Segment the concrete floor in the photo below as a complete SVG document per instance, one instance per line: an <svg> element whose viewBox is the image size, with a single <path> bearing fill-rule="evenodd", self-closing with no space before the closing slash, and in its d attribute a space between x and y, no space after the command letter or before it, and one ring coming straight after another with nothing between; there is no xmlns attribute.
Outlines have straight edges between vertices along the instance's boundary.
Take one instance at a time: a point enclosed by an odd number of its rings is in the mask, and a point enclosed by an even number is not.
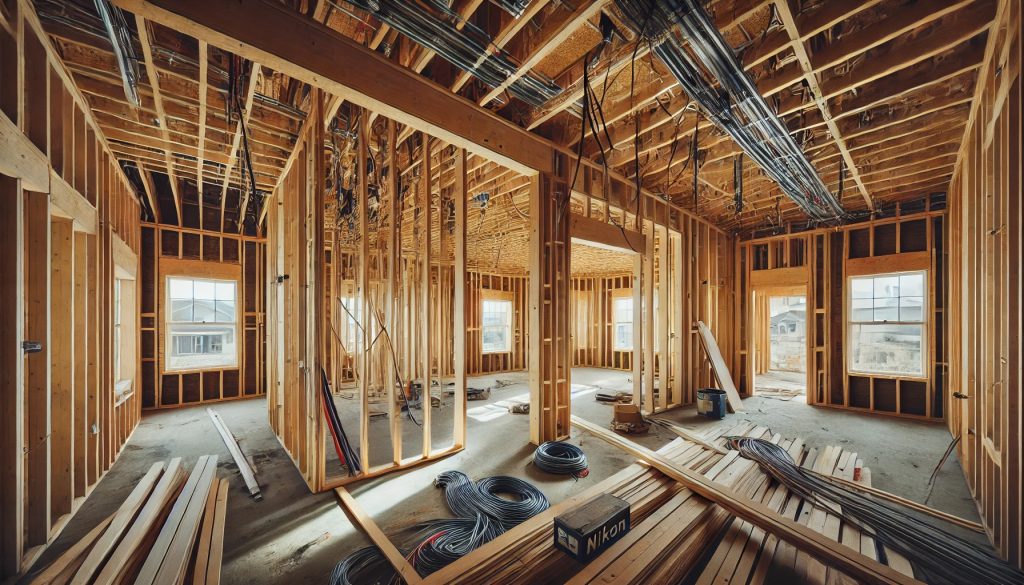
<svg viewBox="0 0 1024 585"><path fill-rule="evenodd" d="M265 399L252 399L215 405L256 467L264 499L258 503L249 498L227 450L210 421L204 406L146 413L120 458L41 560L43 566L115 509L152 462L180 455L190 467L202 453L219 455L220 477L231 481L222 582L228 585L260 583L327 583L331 569L341 558L370 541L355 529L330 492L312 495L267 425ZM526 373L519 372L471 379L470 386L496 386L489 400L469 402L468 445L464 451L444 459L351 486L351 490L367 513L401 546L408 538L402 531L418 521L447 515L441 490L433 486L433 478L442 471L458 468L474 478L499 474L518 476L533 482L555 503L609 476L630 463L633 459L598 439L572 432L572 441L582 446L591 461L591 474L580 482L539 472L531 463L532 449L528 444L528 416L508 414L506 404L527 399ZM789 436L801 436L812 446L839 445L858 452L872 472L875 486L914 500L923 501L930 473L951 440L945 426L813 407L801 402L755 397L744 400L747 412L727 416L728 424L747 419ZM630 391L629 373L583 367L573 371L573 413L603 425L610 421L610 407L593 399L594 392ZM956 459L949 460L939 474L929 505L977 521L977 513ZM691 408L667 412L664 417L697 430L721 423L701 417ZM657 449L675 436L653 424L649 435L632 437L639 443ZM370 438L387 436L388 422L385 417L371 422ZM433 409L435 422L450 415L450 406ZM422 432L412 424L403 424L403 434ZM336 459L327 466L340 471ZM443 424L434 434L444 435Z"/></svg>

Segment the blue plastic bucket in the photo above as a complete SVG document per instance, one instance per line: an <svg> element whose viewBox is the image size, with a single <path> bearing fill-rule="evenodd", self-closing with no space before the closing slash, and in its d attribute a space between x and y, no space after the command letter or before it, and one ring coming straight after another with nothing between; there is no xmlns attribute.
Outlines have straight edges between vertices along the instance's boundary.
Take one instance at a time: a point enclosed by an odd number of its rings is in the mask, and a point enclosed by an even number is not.
<svg viewBox="0 0 1024 585"><path fill-rule="evenodd" d="M725 417L726 413L726 393L724 390L709 388L704 388L697 391L697 408L698 414L706 416L710 418L721 419Z"/></svg>

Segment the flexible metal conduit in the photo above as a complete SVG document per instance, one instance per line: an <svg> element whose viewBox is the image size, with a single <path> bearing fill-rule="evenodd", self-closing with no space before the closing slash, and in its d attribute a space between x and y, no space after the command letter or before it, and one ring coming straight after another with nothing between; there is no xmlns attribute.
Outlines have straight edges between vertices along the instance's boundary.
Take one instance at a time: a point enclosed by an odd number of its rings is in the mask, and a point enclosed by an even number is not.
<svg viewBox="0 0 1024 585"><path fill-rule="evenodd" d="M627 16L636 32L654 43L654 52L677 78L687 94L703 108L711 120L731 137L782 189L793 201L813 219L823 221L838 219L844 215L841 205L828 189L780 119L769 107L700 3L695 0L616 0L617 5ZM682 47L685 41L699 63Z"/></svg>
<svg viewBox="0 0 1024 585"><path fill-rule="evenodd" d="M130 104L136 108L140 106L140 100L137 88L139 77L138 61L135 55L130 32L120 9L109 4L108 0L95 0L95 5L109 37L121 74L125 95Z"/></svg>
<svg viewBox="0 0 1024 585"><path fill-rule="evenodd" d="M434 0L429 4L435 11L430 10L422 4L405 0L348 0L351 4L369 12L382 21L419 44L433 51L460 69L472 75L492 88L498 86L518 69L508 53L495 46L487 32L466 21L460 31L453 23L462 19L442 2ZM561 93L562 89L550 79L531 73L520 77L508 87L508 92L536 108Z"/></svg>

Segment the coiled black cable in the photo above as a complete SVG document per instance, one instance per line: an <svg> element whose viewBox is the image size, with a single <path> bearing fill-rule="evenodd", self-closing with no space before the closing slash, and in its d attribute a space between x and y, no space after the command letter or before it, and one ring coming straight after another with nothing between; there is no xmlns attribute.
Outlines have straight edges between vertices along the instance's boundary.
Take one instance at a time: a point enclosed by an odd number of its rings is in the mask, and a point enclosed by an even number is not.
<svg viewBox="0 0 1024 585"><path fill-rule="evenodd" d="M449 507L454 514L463 518L475 518L477 514L483 514L500 523L503 528L507 529L547 509L550 504L542 492L530 483L517 478L506 476L496 476L484 478L474 483L464 473L457 471L448 471L439 475L435 480L435 485L445 489L445 496ZM496 494L506 494L518 498L512 501Z"/></svg>
<svg viewBox="0 0 1024 585"><path fill-rule="evenodd" d="M1024 573L995 557L991 552L916 517L895 506L834 484L797 466L785 449L766 440L732 436L729 440L729 447L738 450L741 456L756 462L770 475L794 493L872 535L878 543L899 552L911 562L917 575L923 576L925 581L938 584L981 583L1007 585L1024 583Z"/></svg>
<svg viewBox="0 0 1024 585"><path fill-rule="evenodd" d="M397 583L398 577L397 573L376 546L369 546L356 551L337 564L331 573L329 585L365 585L371 583L383 585Z"/></svg>
<svg viewBox="0 0 1024 585"><path fill-rule="evenodd" d="M500 522L505 529L511 528L539 513L547 509L550 505L544 494L537 488L524 480L507 476L493 476L481 479L477 483L481 511ZM501 497L496 494L507 494L520 498L515 501Z"/></svg>
<svg viewBox="0 0 1024 585"><path fill-rule="evenodd" d="M588 460L581 448L573 444L560 441L550 441L544 443L537 448L534 454L534 463L540 469L549 473L565 475L570 475L575 479L586 477L589 473Z"/></svg>
<svg viewBox="0 0 1024 585"><path fill-rule="evenodd" d="M477 514L475 518L464 518L433 520L418 525L421 541L407 557L420 575L425 577L437 571L500 535L504 531L497 522L482 514Z"/></svg>

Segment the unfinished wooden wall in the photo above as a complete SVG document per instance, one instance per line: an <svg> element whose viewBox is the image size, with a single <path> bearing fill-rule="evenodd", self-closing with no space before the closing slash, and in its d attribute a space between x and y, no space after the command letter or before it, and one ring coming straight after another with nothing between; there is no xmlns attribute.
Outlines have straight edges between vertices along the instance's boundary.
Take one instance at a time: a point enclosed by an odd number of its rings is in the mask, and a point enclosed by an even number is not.
<svg viewBox="0 0 1024 585"><path fill-rule="evenodd" d="M1004 558L1020 567L1022 563L1022 450L1021 446L1022 348L1022 260L1021 153L1020 2L1001 2L990 40L968 129L950 189L949 234L950 299L946 338L949 347L948 422L951 433L960 439L957 453L990 539Z"/></svg>
<svg viewBox="0 0 1024 585"><path fill-rule="evenodd" d="M467 374L478 375L525 370L527 362L528 330L526 296L528 289L528 277L523 275L500 275L469 270L466 284L467 360ZM481 304L486 291L494 291L507 294L513 305L513 320L511 328L511 352L483 354L481 335Z"/></svg>
<svg viewBox="0 0 1024 585"><path fill-rule="evenodd" d="M135 196L99 132L86 103L70 81L29 3L8 1L0 12L0 250L0 334L2 338L0 393L1 428L0 457L0 577L7 578L27 568L57 536L113 462L139 420L140 400L133 366L137 361L137 347L130 347L139 323L131 318L124 325L121 354L131 360L120 373L128 377L115 390L113 296L116 277L130 282L138 273L140 207ZM40 352L23 346L23 342L39 343Z"/></svg>
<svg viewBox="0 0 1024 585"><path fill-rule="evenodd" d="M756 339L755 319L768 319L766 308L752 301L753 296L807 294L807 384L809 404L931 420L942 419L945 405L946 343L943 334L946 291L943 228L945 211L945 198L940 194L935 197L880 211L881 216L871 221L834 228L750 239L739 242L737 255L736 336L737 387L743 395L751 395L755 368L767 360L766 339ZM867 375L849 373L847 365L846 341L849 304L848 279L852 276L922 269L928 271L926 310L926 374L922 377Z"/></svg>
<svg viewBox="0 0 1024 585"><path fill-rule="evenodd" d="M266 252L265 241L260 238L148 223L143 225L141 235L141 272L139 292L141 321L141 374L142 408L147 409L175 407L257 396L265 394L265 336ZM178 270L172 274L186 274L197 277L210 276L217 271L238 275L237 300L240 306L239 366L228 368L206 368L199 371L165 371L163 365L166 318L161 284L169 274L166 259L180 267L194 266L185 273Z"/></svg>

